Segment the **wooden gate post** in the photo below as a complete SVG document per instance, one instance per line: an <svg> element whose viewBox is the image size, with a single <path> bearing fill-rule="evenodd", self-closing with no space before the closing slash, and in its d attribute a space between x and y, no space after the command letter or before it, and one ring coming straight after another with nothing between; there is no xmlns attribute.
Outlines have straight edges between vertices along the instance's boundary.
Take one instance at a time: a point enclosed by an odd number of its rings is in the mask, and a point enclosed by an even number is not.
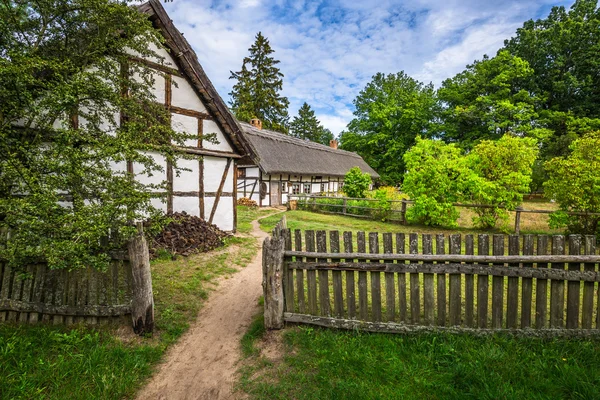
<svg viewBox="0 0 600 400"><path fill-rule="evenodd" d="M515 235L520 235L520 226L521 212L523 209L524 208L520 206L515 209L516 214L515 217Z"/></svg>
<svg viewBox="0 0 600 400"><path fill-rule="evenodd" d="M140 222L137 223L138 234L129 241L128 246L128 250L132 273L132 303L131 308L133 329L135 333L140 335L153 332L154 320L154 306L152 284L148 246L143 233L143 224Z"/></svg>
<svg viewBox="0 0 600 400"><path fill-rule="evenodd" d="M263 244L263 276L264 312L264 323L266 329L281 329L284 325L284 293L283 289L284 267L283 269L285 239L282 237L273 237L271 238L266 238Z"/></svg>

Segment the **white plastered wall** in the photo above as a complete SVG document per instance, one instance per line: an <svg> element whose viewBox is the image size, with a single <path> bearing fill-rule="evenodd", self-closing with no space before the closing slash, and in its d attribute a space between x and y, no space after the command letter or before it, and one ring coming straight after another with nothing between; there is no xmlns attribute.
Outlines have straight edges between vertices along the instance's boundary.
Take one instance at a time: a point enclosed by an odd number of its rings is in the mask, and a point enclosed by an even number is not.
<svg viewBox="0 0 600 400"><path fill-rule="evenodd" d="M173 76L172 81L172 97L171 104L174 106L196 111L201 112L207 112L206 108L192 87L184 77Z"/></svg>
<svg viewBox="0 0 600 400"><path fill-rule="evenodd" d="M212 150L225 151L230 152L233 150L227 141L223 133L215 121L209 120L203 120L203 134L206 135L210 134L214 134L218 143L214 143L204 140L203 143L203 148Z"/></svg>
<svg viewBox="0 0 600 400"><path fill-rule="evenodd" d="M171 113L171 123L172 129L178 132L197 136L195 138L185 139L184 145L190 147L198 147L198 118L185 115Z"/></svg>
<svg viewBox="0 0 600 400"><path fill-rule="evenodd" d="M231 195L224 196L223 193L231 194L235 192L234 183L234 176L235 170L234 163L231 162L229 168L222 190L222 193L216 210L212 222L224 230L230 231L234 229L234 212L233 199ZM204 193L216 193L219 188L223 174L227 165L227 159L223 158L206 156L204 159ZM204 212L206 221L209 219L215 202L216 196L205 196L204 201L205 208Z"/></svg>

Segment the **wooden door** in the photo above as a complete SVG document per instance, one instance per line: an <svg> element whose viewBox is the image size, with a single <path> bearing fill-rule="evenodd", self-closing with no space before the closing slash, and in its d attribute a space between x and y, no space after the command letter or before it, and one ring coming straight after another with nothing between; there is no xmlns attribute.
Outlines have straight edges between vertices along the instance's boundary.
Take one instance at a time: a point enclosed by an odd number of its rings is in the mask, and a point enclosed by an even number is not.
<svg viewBox="0 0 600 400"><path fill-rule="evenodd" d="M281 204L281 195L280 197L281 190L279 182L271 182L270 185L270 205L273 206L280 206Z"/></svg>

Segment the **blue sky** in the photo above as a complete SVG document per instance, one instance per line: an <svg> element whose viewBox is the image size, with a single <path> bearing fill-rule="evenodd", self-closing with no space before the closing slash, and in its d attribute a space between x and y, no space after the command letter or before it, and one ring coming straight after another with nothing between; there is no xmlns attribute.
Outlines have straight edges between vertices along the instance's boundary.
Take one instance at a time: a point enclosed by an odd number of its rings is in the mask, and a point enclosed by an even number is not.
<svg viewBox="0 0 600 400"><path fill-rule="evenodd" d="M393 73L402 71L425 83L433 82L437 86L445 79L463 70L466 65L486 54L493 55L525 20L545 17L554 5L570 6L574 1L540 0L381 0L377 1L359 0L292 1L282 0L175 0L164 5L175 24L193 46L204 69L224 100L228 101L233 81L229 79L231 70L238 71L258 30L269 39L284 76L283 94L290 99L290 117L294 116L305 100L315 110L320 121L337 135L352 118L352 101L376 72Z"/></svg>

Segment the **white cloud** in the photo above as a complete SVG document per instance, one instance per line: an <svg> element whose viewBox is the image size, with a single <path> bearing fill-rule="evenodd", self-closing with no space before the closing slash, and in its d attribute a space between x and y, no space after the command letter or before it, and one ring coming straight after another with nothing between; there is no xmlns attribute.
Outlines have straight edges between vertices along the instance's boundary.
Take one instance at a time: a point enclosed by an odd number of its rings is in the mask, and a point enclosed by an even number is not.
<svg viewBox="0 0 600 400"><path fill-rule="evenodd" d="M229 78L231 70L236 71L240 69L242 61L259 30L268 37L285 76L283 94L290 98L290 115L294 115L305 100L316 111L324 125L337 135L352 118L352 101L376 72L395 73L402 70L419 80L436 84L464 69L465 65L487 54L493 55L526 19L544 17L552 4L565 4L552 0L507 0L494 2L477 0L379 0L377 4L367 1L343 0L278 0L274 1L250 0L178 0L164 5L174 22L194 48L203 67L222 97L227 101L233 82Z"/></svg>

